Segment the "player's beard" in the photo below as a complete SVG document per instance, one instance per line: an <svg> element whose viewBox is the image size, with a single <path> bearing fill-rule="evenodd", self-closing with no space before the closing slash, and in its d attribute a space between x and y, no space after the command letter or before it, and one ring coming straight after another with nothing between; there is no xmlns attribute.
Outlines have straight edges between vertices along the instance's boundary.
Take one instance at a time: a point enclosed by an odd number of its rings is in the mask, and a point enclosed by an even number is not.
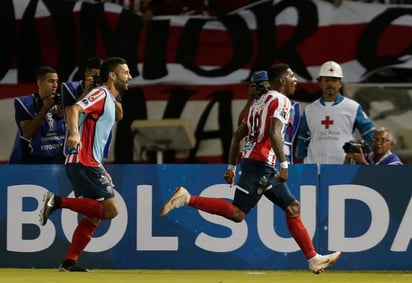
<svg viewBox="0 0 412 283"><path fill-rule="evenodd" d="M127 90L128 90L128 80L117 80L115 84L115 88L120 92Z"/></svg>

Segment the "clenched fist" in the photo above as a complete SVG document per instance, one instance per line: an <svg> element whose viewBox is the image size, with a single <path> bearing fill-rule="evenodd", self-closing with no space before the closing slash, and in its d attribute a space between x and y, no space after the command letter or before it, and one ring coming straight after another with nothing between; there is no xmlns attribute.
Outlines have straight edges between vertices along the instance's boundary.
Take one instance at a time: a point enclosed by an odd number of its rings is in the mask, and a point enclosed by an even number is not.
<svg viewBox="0 0 412 283"><path fill-rule="evenodd" d="M227 182L229 184L232 186L235 180L236 174L236 170L234 169L227 169L224 175L224 178Z"/></svg>

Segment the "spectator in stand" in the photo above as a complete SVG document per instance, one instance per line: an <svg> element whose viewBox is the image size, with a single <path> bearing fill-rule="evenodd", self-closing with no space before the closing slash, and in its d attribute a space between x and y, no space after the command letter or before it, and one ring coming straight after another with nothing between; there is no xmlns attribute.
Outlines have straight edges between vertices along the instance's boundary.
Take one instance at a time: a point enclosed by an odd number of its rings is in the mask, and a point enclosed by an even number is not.
<svg viewBox="0 0 412 283"><path fill-rule="evenodd" d="M304 111L298 131L297 150L298 158L302 160L306 163L329 164L343 164L345 157L345 153L342 147L347 141L354 139L355 130L357 129L365 141L370 145L375 129L373 122L367 116L362 107L358 102L346 97L341 94L343 73L340 65L333 61L327 61L321 66L318 77L319 85L322 92L322 96L307 106Z"/></svg>
<svg viewBox="0 0 412 283"><path fill-rule="evenodd" d="M16 97L14 101L15 113L15 118L18 129L15 143L8 163L34 163L55 164L64 163L63 147L65 135L64 113L61 96L57 91L59 80L57 72L54 68L47 66L37 68L35 76L38 89L36 92L26 96Z"/></svg>
<svg viewBox="0 0 412 283"><path fill-rule="evenodd" d="M359 152L352 152L346 153L344 164L353 164L376 165L403 165L401 159L395 154L391 152L392 147L395 142L393 139L392 133L385 127L381 127L376 129L374 135L372 139L372 151L369 153L364 153L362 147L359 147Z"/></svg>

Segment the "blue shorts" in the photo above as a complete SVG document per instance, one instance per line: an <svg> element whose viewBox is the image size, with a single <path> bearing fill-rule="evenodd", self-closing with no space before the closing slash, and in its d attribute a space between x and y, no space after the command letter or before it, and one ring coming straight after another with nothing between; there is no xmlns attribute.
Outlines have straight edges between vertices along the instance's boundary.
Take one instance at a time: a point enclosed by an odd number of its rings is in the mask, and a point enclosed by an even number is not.
<svg viewBox="0 0 412 283"><path fill-rule="evenodd" d="M113 188L108 179L103 169L99 167L90 167L84 166L79 163L67 163L65 166L66 172L72 184L75 196L78 197L91 198L100 201L114 197L114 192Z"/></svg>
<svg viewBox="0 0 412 283"><path fill-rule="evenodd" d="M262 196L263 194L276 205L280 207L284 210L296 199L290 191L286 183L278 183L274 177L276 173L275 168L263 162L256 161L251 159L242 159L240 163L241 174L238 182L233 202L231 202L246 214L253 208L254 208Z"/></svg>

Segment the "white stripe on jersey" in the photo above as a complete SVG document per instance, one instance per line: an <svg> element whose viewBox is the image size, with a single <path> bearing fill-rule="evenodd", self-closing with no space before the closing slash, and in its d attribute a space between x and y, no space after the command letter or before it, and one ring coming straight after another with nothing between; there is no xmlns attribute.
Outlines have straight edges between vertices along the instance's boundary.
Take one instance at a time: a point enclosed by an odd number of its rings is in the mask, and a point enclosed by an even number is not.
<svg viewBox="0 0 412 283"><path fill-rule="evenodd" d="M84 109L85 109L98 102L101 100L106 98L106 94L103 88L96 88L94 89L93 89L88 93L86 97L81 100L76 102L78 104Z"/></svg>
<svg viewBox="0 0 412 283"><path fill-rule="evenodd" d="M65 164L70 163L79 163L79 161L78 154L68 154L66 157Z"/></svg>
<svg viewBox="0 0 412 283"><path fill-rule="evenodd" d="M276 157L270 142L269 133L272 118L278 118L284 125L282 132L282 140L289 119L291 103L289 99L284 95L276 91L270 91L258 99L252 104L249 110L246 122L247 122L249 129L249 135L246 140L245 145L243 148L242 157L265 162L271 165L275 165Z"/></svg>

